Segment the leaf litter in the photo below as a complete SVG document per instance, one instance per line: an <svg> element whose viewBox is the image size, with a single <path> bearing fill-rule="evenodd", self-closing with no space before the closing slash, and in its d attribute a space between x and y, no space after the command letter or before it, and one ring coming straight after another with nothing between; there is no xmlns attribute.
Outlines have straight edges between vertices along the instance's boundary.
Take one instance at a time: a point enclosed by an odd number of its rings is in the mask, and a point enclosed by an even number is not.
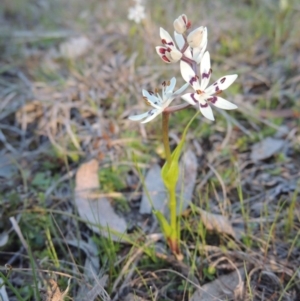
<svg viewBox="0 0 300 301"><path fill-rule="evenodd" d="M5 284L2 278L0 278L0 295L1 301L9 301L9 299L6 289Z"/></svg>
<svg viewBox="0 0 300 301"><path fill-rule="evenodd" d="M207 256L204 260L197 254L195 243L197 237L187 244L187 254L196 255L196 277L203 287L215 281L200 273L226 255L240 267L247 261L255 267L247 271L247 284L245 288L250 290L254 300L274 300L297 301L299 296L298 280L299 254L298 242L299 222L299 197L296 190L299 185L299 153L300 139L297 121L299 117L299 108L295 101L299 98L299 39L287 32L279 51L285 55L276 57L272 55L273 43L266 36L256 39L246 51L239 53L235 33L249 27L249 19L234 20L238 9L251 9L249 2L225 8L223 2L217 1L209 4L213 18L202 16L212 30L211 46L221 50L218 60L226 65L228 69L238 68L241 72L240 79L240 93L233 97L239 107L239 113L229 117L233 126L225 149L221 148L226 130L221 123L209 126L209 136L206 123L199 126L204 133L187 142L193 144L196 139L204 151L197 156L204 162L198 169L198 180L203 174L206 179L199 192L197 182L193 193L207 196L212 213L219 206L217 196L223 192L215 182L214 173L207 173L206 160L218 171L224 182L229 201L226 211L230 216L225 225L233 221L243 223L252 242L251 247L244 245L245 237L238 237L236 249L209 239L201 248L206 250ZM164 80L165 72L155 66L140 66L141 55L148 54L146 59L155 61L148 50L155 47L157 30L151 23L146 36L144 50L138 50L138 57L131 52L135 41L132 36L128 39L130 25L125 22L113 26L108 22L105 28L98 24L88 37L94 45L83 57L85 64L80 73L76 68L67 70L65 65L55 59L55 80L49 80L36 76L37 67L46 67L44 46L38 47L22 45L26 62L19 70L1 71L0 92L0 114L5 152L14 156L21 167L28 161L35 170L39 170L52 145L64 153L74 152L74 145L80 159L69 161L72 171L76 170L84 158L97 158L103 164L125 161L121 154L132 150L126 145L110 143L121 135L120 129L137 130L136 126L110 115L120 107L120 99L125 98L127 102L119 118L125 118L141 105L132 106L141 88L156 87L158 80ZM171 278L168 273L158 274L161 266L157 267L153 263L145 268L132 265L139 273L132 273L124 287L135 292L128 296L138 295L148 300L149 287L154 287L159 299L184 300L181 278ZM41 200L32 189L30 176L26 187L15 170L9 170L11 183L2 178L4 198L1 208L4 223L0 225L1 233L5 232L5 218L17 209L25 213L40 205ZM74 201L68 194L63 196L58 193L62 186L56 185L47 196L46 204L72 213ZM258 133L261 141L270 137L287 141L287 148L261 147L257 161L250 156L254 150L252 138ZM278 117L287 127L288 138L274 136L270 129L278 130ZM11 257L3 252L0 257L3 264L7 261L19 259L20 267L26 267L20 251ZM218 279L231 274L232 267L220 262L215 267L218 272ZM101 3L100 20L108 16L115 17L119 13ZM71 178L60 160L57 169L64 185ZM157 138L152 128L139 128L143 133L144 142ZM24 284L24 278L15 275L11 278L14 285ZM15 190L22 201L15 206L16 199L8 194ZM59 37L68 43L73 34L65 33ZM174 10L165 10L165 18L173 19ZM39 43L43 36L31 34L29 38ZM230 164L233 159L238 166L239 175L229 173L237 167ZM206 223L223 238L222 232L213 224ZM110 130L108 124L113 120L116 130L113 134ZM245 42L253 33L253 29L245 31ZM242 203L236 191L241 186L243 193ZM241 213L244 208L249 218L245 222ZM204 204L194 199L198 208L206 208ZM215 28L215 19L219 19L222 26ZM234 50L234 57L221 52ZM226 12L226 20L231 15L230 22L224 21L224 8ZM13 248L9 240L3 248ZM232 294L220 285L228 296L234 298ZM10 290L6 287L10 300L14 300ZM62 220L73 225L73 218ZM5 70L7 62L14 62L0 60ZM213 194L209 186L217 185ZM209 216L219 222L220 216ZM192 15L193 7L186 11ZM215 153L212 159L208 158L210 153ZM170 260L167 267L174 267ZM64 141L72 141L71 147ZM289 54L294 58L291 65ZM101 234L95 225L94 231ZM273 5L272 14L277 11ZM93 219L98 226L100 221ZM91 188L102 189L95 185ZM278 211L279 219L275 219Z"/></svg>
<svg viewBox="0 0 300 301"><path fill-rule="evenodd" d="M76 174L75 199L76 207L79 215L87 224L87 226L95 232L107 237L111 237L111 239L118 241L122 241L122 235L126 232L127 226L125 219L116 214L111 204L107 198L103 197L96 199L90 197L92 191L100 189L98 174L98 162L94 159L81 165Z"/></svg>
<svg viewBox="0 0 300 301"><path fill-rule="evenodd" d="M218 214L213 214L206 211L200 208L195 209L197 210L197 211L200 215L201 221L205 227L208 231L215 231L220 233L229 235L235 238L237 237L236 233L231 223L228 218L222 215Z"/></svg>
<svg viewBox="0 0 300 301"><path fill-rule="evenodd" d="M234 300L242 300L241 297L243 297L243 288L244 284L245 272L243 268L241 268L226 275L223 275L212 281L204 285L194 293L190 300L191 301L213 301Z"/></svg>
<svg viewBox="0 0 300 301"><path fill-rule="evenodd" d="M281 152L280 151L286 143L286 141L281 139L277 139L270 137L268 137L257 143L252 146L251 154L250 156L253 161L257 161L266 159L277 153Z"/></svg>

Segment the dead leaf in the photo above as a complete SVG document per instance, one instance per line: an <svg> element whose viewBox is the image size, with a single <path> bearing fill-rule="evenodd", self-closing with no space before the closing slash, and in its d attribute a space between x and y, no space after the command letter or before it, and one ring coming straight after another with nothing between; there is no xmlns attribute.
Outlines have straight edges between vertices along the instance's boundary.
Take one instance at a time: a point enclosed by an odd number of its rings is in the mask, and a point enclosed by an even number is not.
<svg viewBox="0 0 300 301"><path fill-rule="evenodd" d="M2 233L0 235L0 247L2 247L6 245L8 241L9 237L8 233L6 232Z"/></svg>
<svg viewBox="0 0 300 301"><path fill-rule="evenodd" d="M140 207L140 214L147 214L151 213L152 209L152 203L154 209L162 212L166 215L168 215L167 191L166 191L161 175L161 169L159 165L155 164L148 171L146 176L144 185L145 187ZM188 207L191 202L196 180L198 164L196 155L190 150L184 153L180 162L180 173L179 178L176 189L177 199L178 197L177 210L178 215ZM151 200L147 197L150 196Z"/></svg>
<svg viewBox="0 0 300 301"><path fill-rule="evenodd" d="M87 280L93 278L93 275L98 274L100 270L99 258L98 253L99 252L98 247L94 241L89 236L88 243L84 244L86 245L86 252L87 256L85 260L84 271L85 277Z"/></svg>
<svg viewBox="0 0 300 301"><path fill-rule="evenodd" d="M196 181L198 165L197 158L194 152L188 149L184 154L180 163L180 174L179 179L176 190L179 197L180 195L180 201L177 205L177 213L178 215L188 207L192 200L193 193Z"/></svg>
<svg viewBox="0 0 300 301"><path fill-rule="evenodd" d="M104 288L108 279L108 275L104 275L99 279L98 280L99 276L95 274L94 275L94 283L92 287L92 289L90 285L89 286L81 284L81 285L76 297L73 299L76 301L80 301L85 300L94 301L98 295L99 296L100 296L102 301L110 301L111 299L107 293Z"/></svg>
<svg viewBox="0 0 300 301"><path fill-rule="evenodd" d="M124 301L147 301L147 300L132 293L130 293L125 297Z"/></svg>
<svg viewBox="0 0 300 301"><path fill-rule="evenodd" d="M67 243L73 245L78 246L85 252L86 256L84 268L84 277L86 282L81 284L75 298L75 301L77 300L79 301L84 299L83 296L85 296L87 300L93 301L99 293L99 287L97 291L97 284L96 288L91 290L89 283L94 283L94 275L98 275L100 270L100 266L98 252L98 247L94 242L89 236L88 243L81 240L67 240ZM91 293L92 290L96 296L92 298L92 294L88 299L87 294ZM101 280L96 279L101 282ZM103 286L106 284L104 282Z"/></svg>
<svg viewBox="0 0 300 301"><path fill-rule="evenodd" d="M2 278L0 278L0 300L3 301L9 301L8 294L7 296L6 288L4 284L4 282Z"/></svg>
<svg viewBox="0 0 300 301"><path fill-rule="evenodd" d="M98 252L98 248L97 246L91 238L88 238L88 242L86 242L82 240L66 240L67 244L75 247L79 247L81 250L85 252L86 257L84 269L84 275L87 281L90 279L93 279L93 275L98 273L100 269L99 259Z"/></svg>
<svg viewBox="0 0 300 301"><path fill-rule="evenodd" d="M285 145L286 141L281 139L277 139L270 137L268 137L263 140L258 143L257 143L252 146L251 154L250 156L251 160L256 161L263 160L268 158L280 151L283 147Z"/></svg>
<svg viewBox="0 0 300 301"><path fill-rule="evenodd" d="M194 293L190 301L217 301L230 300L235 299L236 294L241 294L241 290L243 289L243 281L245 274L244 268L241 268L227 275L223 275L211 282L204 285Z"/></svg>
<svg viewBox="0 0 300 301"><path fill-rule="evenodd" d="M61 44L59 48L59 53L60 51L61 56L70 59L75 59L85 54L91 48L92 44L92 43L88 38L84 36L80 36L80 37L71 38Z"/></svg>
<svg viewBox="0 0 300 301"><path fill-rule="evenodd" d="M11 156L3 151L1 151L0 156L0 178L2 177L7 179L11 179L18 170L16 164L13 164L13 160L14 160Z"/></svg>
<svg viewBox="0 0 300 301"><path fill-rule="evenodd" d="M64 292L61 292L56 281L54 279L50 279L48 280L48 284L46 289L41 289L40 291L42 299L42 301L64 301L64 299L66 296L68 292L70 284L70 278L69 277L68 286Z"/></svg>
<svg viewBox="0 0 300 301"><path fill-rule="evenodd" d="M202 208L197 208L197 210L200 214L201 218L201 220L206 228L207 230L212 231L218 231L216 232L227 234L236 237L235 231L234 230L230 222L227 217L217 214L213 214L201 209Z"/></svg>
<svg viewBox="0 0 300 301"><path fill-rule="evenodd" d="M96 276L95 279L95 284L91 290L86 294L86 300L93 301L98 296L100 296L102 301L110 301L111 299L110 297L104 288L109 277L107 276L109 275L103 275L99 280Z"/></svg>
<svg viewBox="0 0 300 301"><path fill-rule="evenodd" d="M104 197L94 198L91 197L91 193L93 189L99 189L100 187L98 176L98 162L94 159L81 165L76 174L75 201L77 208L80 217L87 222L87 226L95 232L107 237L109 236L112 240L120 241L120 238L126 230L127 226L125 219L116 214L108 199ZM98 224L101 227L98 227L89 223Z"/></svg>
<svg viewBox="0 0 300 301"><path fill-rule="evenodd" d="M18 123L18 124L22 125L22 129L26 129L27 125L32 123L39 119L39 118L43 116L44 113L43 108L41 102L35 100L24 104L21 108L16 111L15 116Z"/></svg>
<svg viewBox="0 0 300 301"><path fill-rule="evenodd" d="M164 212L167 203L167 195L166 191L161 175L161 169L158 164L154 164L148 171L144 183L144 190L140 207L139 212L142 214L147 214L151 213L152 209L153 204L154 209L159 211ZM149 199L150 196L150 201Z"/></svg>

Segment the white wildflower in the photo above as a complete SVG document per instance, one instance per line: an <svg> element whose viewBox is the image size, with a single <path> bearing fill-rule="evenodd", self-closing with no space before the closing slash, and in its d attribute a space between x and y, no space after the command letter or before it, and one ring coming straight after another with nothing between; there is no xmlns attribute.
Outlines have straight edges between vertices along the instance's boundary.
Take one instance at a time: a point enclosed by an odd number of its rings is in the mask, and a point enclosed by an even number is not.
<svg viewBox="0 0 300 301"><path fill-rule="evenodd" d="M142 1L140 0L135 0L135 6L129 8L128 11L128 19L133 21L138 24L146 17L145 11L145 7L142 5Z"/></svg>
<svg viewBox="0 0 300 301"><path fill-rule="evenodd" d="M182 93L189 85L188 83L183 85L182 87L173 93L176 83L176 79L174 76L168 83L164 82L162 85L162 95L156 94L152 92L144 90L142 92L144 98L149 105L153 107L153 109L139 115L130 116L129 119L134 121L138 121L143 120L142 123L146 123L152 120L164 111L178 95Z"/></svg>
<svg viewBox="0 0 300 301"><path fill-rule="evenodd" d="M181 72L183 79L192 86L195 92L193 93L188 93L180 97L192 105L198 104L199 108L201 112L206 118L210 120L214 120L213 112L209 104L211 104L221 109L230 110L238 108L236 105L218 96L216 96L226 89L237 79L237 74L224 76L219 79L214 83L208 87L207 87L212 73L210 61L210 56L208 50L203 56L201 63L200 70L200 81L199 78L189 64L183 61L182 60L180 64Z"/></svg>

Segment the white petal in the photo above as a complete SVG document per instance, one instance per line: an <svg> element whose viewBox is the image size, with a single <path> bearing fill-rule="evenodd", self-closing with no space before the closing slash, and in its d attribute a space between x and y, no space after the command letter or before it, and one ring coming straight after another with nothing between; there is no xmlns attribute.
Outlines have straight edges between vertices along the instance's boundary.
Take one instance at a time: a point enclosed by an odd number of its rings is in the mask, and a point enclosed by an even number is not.
<svg viewBox="0 0 300 301"><path fill-rule="evenodd" d="M183 14L176 19L175 19L174 23L173 23L175 31L179 33L180 34L184 33L190 25L190 22L188 20L186 15L184 14Z"/></svg>
<svg viewBox="0 0 300 301"><path fill-rule="evenodd" d="M180 62L180 66L181 74L185 81L191 85L195 91L200 90L200 85L199 80L197 76L192 68L189 64L184 61L181 60Z"/></svg>
<svg viewBox="0 0 300 301"><path fill-rule="evenodd" d="M193 59L197 62L195 63L200 64L203 57L204 53L206 49L207 44L207 40L206 43L202 48L195 48L194 50L194 54Z"/></svg>
<svg viewBox="0 0 300 301"><path fill-rule="evenodd" d="M197 93L188 93L181 96L181 98L187 102L192 105L196 105L199 102L198 95Z"/></svg>
<svg viewBox="0 0 300 301"><path fill-rule="evenodd" d="M207 29L205 26L203 29L203 36L202 41L199 47L201 49L205 48L203 49L205 49L207 45Z"/></svg>
<svg viewBox="0 0 300 301"><path fill-rule="evenodd" d="M157 53L164 62L168 63L172 63L172 61L168 58L166 54L167 50L167 48L165 47L160 46L156 46L156 49Z"/></svg>
<svg viewBox="0 0 300 301"><path fill-rule="evenodd" d="M198 65L198 61L197 61L200 54L201 50L200 48L194 48L193 50L193 54L192 59L194 59L197 63Z"/></svg>
<svg viewBox="0 0 300 301"><path fill-rule="evenodd" d="M207 38L206 31L206 27L201 26L189 33L189 34L187 37L187 41L192 48L200 47L198 48L200 48L203 42L203 40L205 37L206 36Z"/></svg>
<svg viewBox="0 0 300 301"><path fill-rule="evenodd" d="M174 89L176 84L176 78L174 77L172 78L171 78L170 82L170 86L169 86L171 93Z"/></svg>
<svg viewBox="0 0 300 301"><path fill-rule="evenodd" d="M166 86L165 90L165 94L167 94L172 93L175 87L176 83L176 79L174 76L170 81L170 85Z"/></svg>
<svg viewBox="0 0 300 301"><path fill-rule="evenodd" d="M185 43L185 42L184 38L182 34L178 34L175 30L174 33L175 40L179 50L181 50L183 47Z"/></svg>
<svg viewBox="0 0 300 301"><path fill-rule="evenodd" d="M172 96L168 96L163 103L161 109L162 111L170 105L171 103L175 98L175 97L171 95Z"/></svg>
<svg viewBox="0 0 300 301"><path fill-rule="evenodd" d="M185 83L184 85L173 93L173 95L178 95L185 91L189 86L189 83Z"/></svg>
<svg viewBox="0 0 300 301"><path fill-rule="evenodd" d="M238 107L234 104L230 102L223 98L215 96L213 96L207 99L207 101L211 103L215 106L221 109L228 110L232 110L237 108Z"/></svg>
<svg viewBox="0 0 300 301"><path fill-rule="evenodd" d="M206 51L201 61L200 73L201 79L201 84L200 88L203 92L207 86L209 82L211 75L211 68L210 59L210 55L208 51Z"/></svg>
<svg viewBox="0 0 300 301"><path fill-rule="evenodd" d="M167 59L171 62L169 63L173 63L178 62L178 61L180 58L175 56L177 55L175 54L174 53L172 58L172 50L169 51L171 52L166 52L166 55Z"/></svg>
<svg viewBox="0 0 300 301"><path fill-rule="evenodd" d="M148 115L149 117L149 112L145 112L147 113L144 113L137 115L130 116L127 118L133 121L138 121L147 117Z"/></svg>
<svg viewBox="0 0 300 301"><path fill-rule="evenodd" d="M159 98L158 98L153 94L149 93L148 91L143 89L142 92L143 96L148 100L150 105L155 108L158 109L160 109L161 102Z"/></svg>
<svg viewBox="0 0 300 301"><path fill-rule="evenodd" d="M193 59L193 49L189 46L188 46L184 53L185 56L191 59Z"/></svg>
<svg viewBox="0 0 300 301"><path fill-rule="evenodd" d="M199 103L199 108L204 117L205 117L210 120L213 121L215 120L214 117L212 110L208 103L203 104Z"/></svg>
<svg viewBox="0 0 300 301"><path fill-rule="evenodd" d="M226 89L235 81L238 76L239 75L235 74L233 75L228 75L223 77L219 79L205 90L206 93L211 95L217 92L222 91Z"/></svg>
<svg viewBox="0 0 300 301"><path fill-rule="evenodd" d="M155 118L161 113L162 113L162 110L161 109L159 110L154 109L154 110L149 111L148 113L150 114L148 118L147 118L143 121L140 123L146 123L151 121Z"/></svg>
<svg viewBox="0 0 300 301"><path fill-rule="evenodd" d="M175 49L173 49L172 51L171 49L170 56L173 62L177 62L178 61L182 58L182 54L179 50Z"/></svg>
<svg viewBox="0 0 300 301"><path fill-rule="evenodd" d="M171 48L176 48L175 44L172 38L168 32L162 28L160 28L160 36L163 44L170 47Z"/></svg>
<svg viewBox="0 0 300 301"><path fill-rule="evenodd" d="M180 61L180 68L181 74L184 80L188 83L189 83L190 79L195 76L195 73L189 64L184 61Z"/></svg>

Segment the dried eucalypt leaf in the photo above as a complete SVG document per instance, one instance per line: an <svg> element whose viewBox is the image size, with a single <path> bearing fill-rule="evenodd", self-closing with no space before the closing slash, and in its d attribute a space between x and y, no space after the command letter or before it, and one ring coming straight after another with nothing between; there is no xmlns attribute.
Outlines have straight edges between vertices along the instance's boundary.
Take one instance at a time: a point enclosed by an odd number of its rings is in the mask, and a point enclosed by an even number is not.
<svg viewBox="0 0 300 301"><path fill-rule="evenodd" d="M122 241L122 237L126 231L127 225L124 218L116 214L109 200L104 197L93 197L92 192L100 189L100 186L98 176L98 162L94 159L81 165L76 174L75 201L79 215L87 224L87 226L95 232L112 239L116 241Z"/></svg>

